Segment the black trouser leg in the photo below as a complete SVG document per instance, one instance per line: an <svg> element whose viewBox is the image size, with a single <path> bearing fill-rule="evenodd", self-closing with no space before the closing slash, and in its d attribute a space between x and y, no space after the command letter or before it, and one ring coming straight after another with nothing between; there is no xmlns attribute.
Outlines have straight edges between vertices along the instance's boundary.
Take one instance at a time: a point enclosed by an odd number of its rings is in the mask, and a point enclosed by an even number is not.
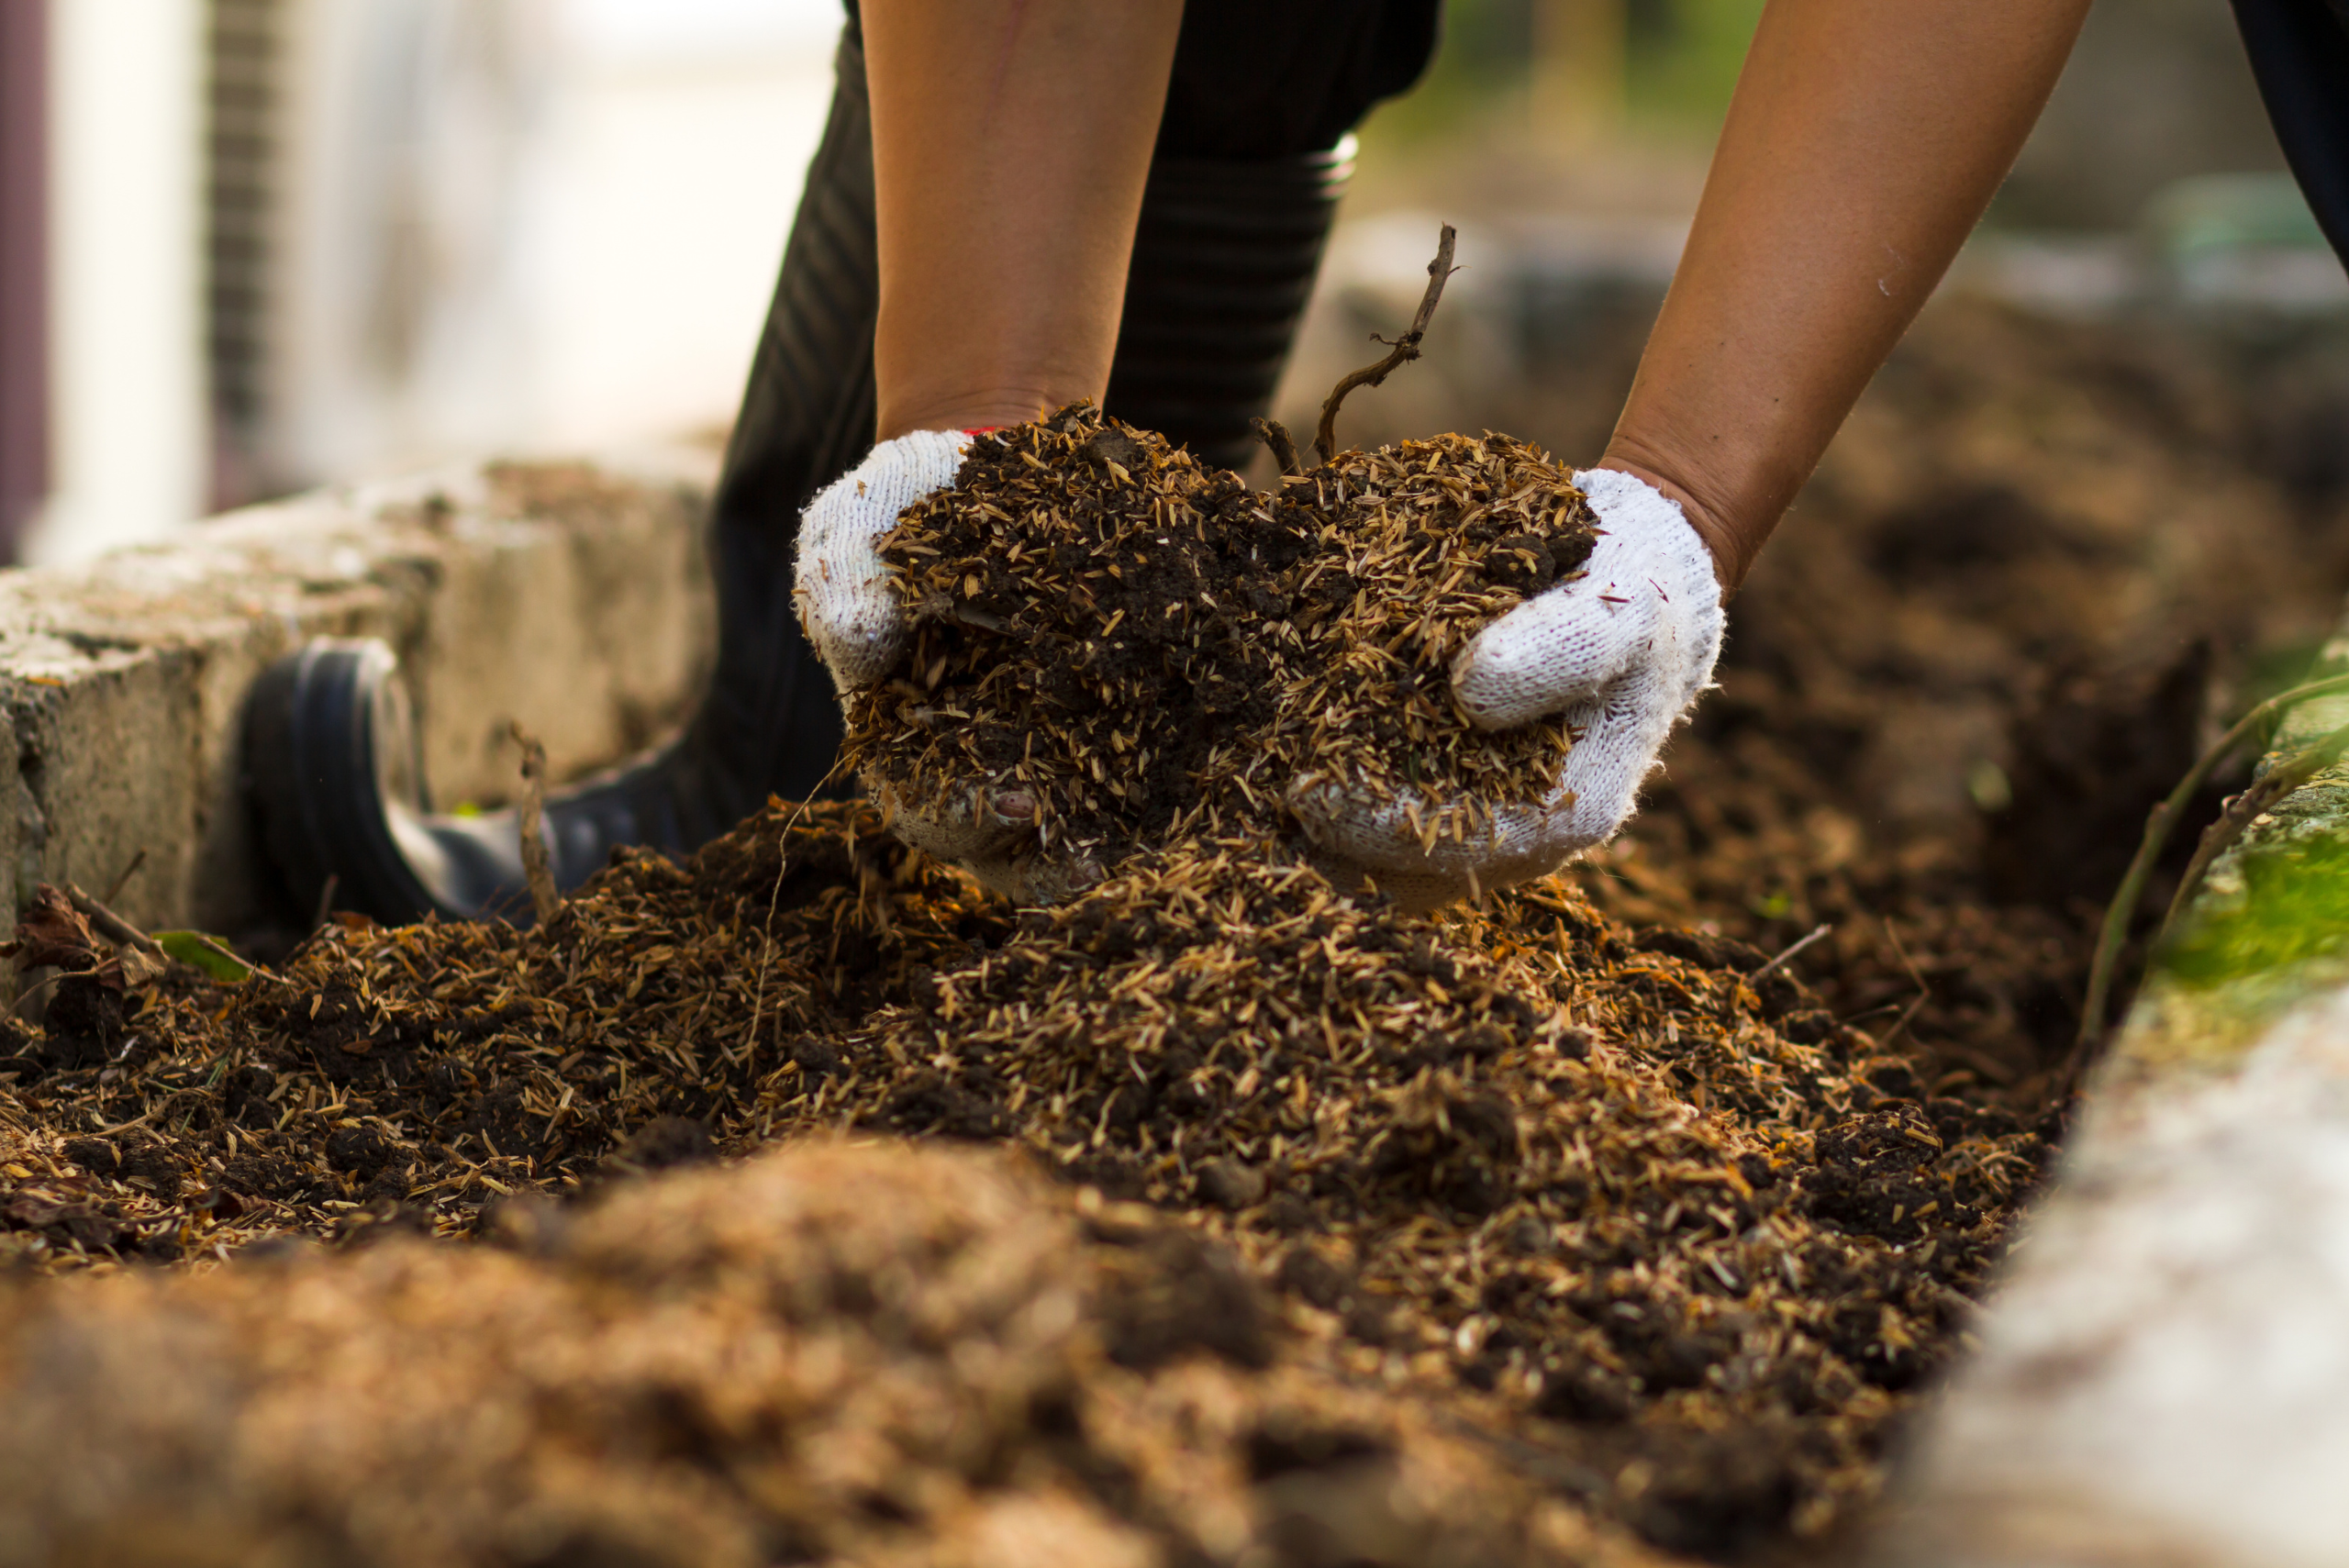
<svg viewBox="0 0 2349 1568"><path fill-rule="evenodd" d="M875 405L872 361L878 295L870 112L861 48L852 32L840 46L835 95L824 137L810 168L714 499L709 555L718 599L718 653L711 689L693 732L725 788L719 822L698 821L687 839L722 830L773 793L792 798L848 793L847 781L826 782L842 735L832 684L797 624L789 594L799 514L818 492L859 462L872 443Z"/></svg>
<svg viewBox="0 0 2349 1568"><path fill-rule="evenodd" d="M2234 8L2254 71L2282 149L2322 228L2338 254L2349 264L2349 5L2341 0L2234 0Z"/></svg>
<svg viewBox="0 0 2349 1568"><path fill-rule="evenodd" d="M1235 468L1245 464L1256 447L1249 421L1267 413L1320 262L1340 196L1353 168L1350 139L1338 150L1294 157L1241 161L1160 156L1153 161L1137 230L1115 359L1104 404L1106 411L1140 428L1159 431L1209 462Z"/></svg>

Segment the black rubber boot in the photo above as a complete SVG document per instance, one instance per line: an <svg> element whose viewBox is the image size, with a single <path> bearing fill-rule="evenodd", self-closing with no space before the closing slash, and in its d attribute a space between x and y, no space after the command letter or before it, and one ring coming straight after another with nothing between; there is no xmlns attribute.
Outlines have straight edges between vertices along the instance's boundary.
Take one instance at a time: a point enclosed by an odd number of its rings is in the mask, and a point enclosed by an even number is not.
<svg viewBox="0 0 2349 1568"><path fill-rule="evenodd" d="M667 747L549 798L544 825L556 882L569 890L600 869L619 844L685 855L729 828L769 798L848 795L854 782L833 775L842 729L832 684L796 622L790 593L796 526L806 503L868 450L875 415L871 356L877 298L870 127L861 51L852 34L841 45L832 115L812 166L714 502L710 559L718 599L718 652L710 686L693 721ZM262 837L297 909L314 908L332 877L334 905L395 922L426 916L529 917L516 811L434 817L391 651L380 642L320 641L278 663L257 684L247 708L248 781ZM1309 291L1351 162L1345 150L1243 162L1160 156L1147 187L1107 408L1222 464L1239 465L1251 454L1250 418L1265 411Z"/></svg>

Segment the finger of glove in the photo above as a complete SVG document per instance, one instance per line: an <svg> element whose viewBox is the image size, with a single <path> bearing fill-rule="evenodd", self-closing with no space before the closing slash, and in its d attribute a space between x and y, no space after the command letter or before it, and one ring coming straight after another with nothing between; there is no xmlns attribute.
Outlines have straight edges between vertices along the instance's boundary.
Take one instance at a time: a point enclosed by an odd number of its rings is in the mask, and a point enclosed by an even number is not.
<svg viewBox="0 0 2349 1568"><path fill-rule="evenodd" d="M966 865L984 861L1008 861L1035 835L1036 820L1032 797L1022 791L1000 791L980 784L934 802L911 803L885 785L881 799L893 828L903 840L938 859Z"/></svg>
<svg viewBox="0 0 2349 1568"><path fill-rule="evenodd" d="M889 584L890 570L876 548L905 509L952 484L971 437L960 431L921 431L877 445L862 463L815 496L803 515L797 543L795 592L803 627L842 692L869 686L885 678L903 656L909 621Z"/></svg>
<svg viewBox="0 0 2349 1568"><path fill-rule="evenodd" d="M1476 635L1453 661L1451 676L1453 693L1473 724L1486 730L1510 728L1563 710L1620 680L1652 651L1659 630L1659 608L1653 589L1642 583L1627 588L1609 577L1595 574L1553 589L1508 613Z"/></svg>
<svg viewBox="0 0 2349 1568"><path fill-rule="evenodd" d="M883 800L897 837L935 859L963 868L987 888L1018 902L1048 904L1061 901L1102 880L1100 867L1087 858L1049 855L1039 848L1034 799L1026 792L981 785L936 806L908 806L893 791L883 790Z"/></svg>
<svg viewBox="0 0 2349 1568"><path fill-rule="evenodd" d="M1572 804L1562 790L1542 804L1493 807L1486 823L1460 837L1429 832L1437 812L1424 798L1408 791L1392 801L1369 804L1335 784L1322 783L1292 792L1288 803L1307 839L1325 861L1366 875L1407 908L1422 908L1526 881L1555 871L1578 846L1567 833Z"/></svg>
<svg viewBox="0 0 2349 1568"><path fill-rule="evenodd" d="M1561 810L1557 832L1573 853L1611 838L1635 812L1639 788L1653 768L1681 706L1652 673L1643 671L1617 684L1599 698L1569 710L1563 718L1577 735L1560 774L1558 799Z"/></svg>

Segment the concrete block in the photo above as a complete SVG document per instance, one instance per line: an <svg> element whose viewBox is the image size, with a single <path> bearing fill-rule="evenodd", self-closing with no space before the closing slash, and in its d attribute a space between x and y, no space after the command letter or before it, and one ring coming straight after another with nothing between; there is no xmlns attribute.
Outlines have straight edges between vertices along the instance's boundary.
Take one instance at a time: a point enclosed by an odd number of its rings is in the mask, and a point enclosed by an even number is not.
<svg viewBox="0 0 2349 1568"><path fill-rule="evenodd" d="M146 857L120 896L124 914L142 925L236 930L267 919L272 903L242 802L239 735L245 694L261 669L312 635L383 636L399 650L423 721L428 771L443 802L502 800L518 775L507 726L516 719L544 740L556 772L573 776L620 760L689 710L714 643L700 531L717 454L684 447L584 462L488 463L306 495L214 518L170 544L121 552L83 568L0 573L0 705L10 740L0 765L0 849L20 900L37 881L71 879L96 892L142 851Z"/></svg>
<svg viewBox="0 0 2349 1568"><path fill-rule="evenodd" d="M1978 1347L1929 1411L1865 1557L1880 1568L2310 1568L2349 1562L2349 1512L2340 1506L2349 1468L2349 770L2335 770L2284 799L2217 862L2091 1084L2053 1189L2034 1213L1978 1328ZM2282 755L2349 721L2349 699L2321 699L2296 708L2277 739ZM2349 643L2335 643L2326 665L2349 662Z"/></svg>
<svg viewBox="0 0 2349 1568"><path fill-rule="evenodd" d="M17 740L19 783L26 807L19 826L18 900L29 895L34 882L75 882L94 891L106 889L143 853L141 872L124 888L123 913L137 923L153 923L171 907L172 890L187 887L197 842L188 828L201 784L193 655L185 649L113 646L81 650L61 644L47 660L32 650L11 660L4 691Z"/></svg>

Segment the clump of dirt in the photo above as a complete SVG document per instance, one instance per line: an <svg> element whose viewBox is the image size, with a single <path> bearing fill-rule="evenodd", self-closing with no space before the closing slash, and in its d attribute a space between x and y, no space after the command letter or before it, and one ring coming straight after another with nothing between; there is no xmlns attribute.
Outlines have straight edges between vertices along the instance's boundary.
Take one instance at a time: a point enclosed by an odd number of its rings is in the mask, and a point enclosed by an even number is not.
<svg viewBox="0 0 2349 1568"><path fill-rule="evenodd" d="M2039 1136L1999 1109L1931 1095L1902 1056L1839 1024L1796 979L1734 940L1615 926L1558 883L1429 917L1350 898L1274 840L1199 840L1141 862L1054 909L1017 911L893 842L869 806L775 807L683 868L629 856L536 931L469 925L329 929L284 968L229 994L184 985L149 990L97 1049L63 1059L28 1040L0 1138L16 1255L33 1269L72 1268L101 1254L201 1257L276 1237L470 1236L520 1193L592 1203L645 1171L834 1129L1020 1147L1079 1188L1188 1218L1191 1234L1230 1251L1230 1288L1202 1262L1126 1342L1147 1360L1165 1335L1273 1374L1304 1356L1500 1440L1507 1472L1568 1476L1588 1513L1672 1549L1731 1559L1825 1528L1872 1490L1883 1426L1943 1354L2046 1150ZM1255 1328L1241 1297L1261 1287L1286 1298L1280 1332Z"/></svg>
<svg viewBox="0 0 2349 1568"><path fill-rule="evenodd" d="M1564 723L1545 720L1491 736L1467 724L1449 694L1450 662L1474 634L1527 597L1576 573L1596 538L1591 513L1569 474L1537 449L1506 436L1446 436L1340 456L1264 494L1084 405L976 439L952 487L909 509L882 547L916 627L903 674L852 703L846 755L878 791L934 811L979 788L1022 791L1036 802L1040 842L1058 853L1102 866L1193 832L1227 832L1276 815L1290 787L1330 773L1377 803L1413 788L1431 800L1429 832L1456 837L1473 828L1477 806L1545 798L1570 744Z"/></svg>
<svg viewBox="0 0 2349 1568"><path fill-rule="evenodd" d="M1436 1416L1354 1385L1308 1353L1268 1372L1272 1312L1252 1285L1182 1227L1148 1212L1074 1201L997 1157L819 1142L631 1188L592 1208L521 1207L507 1216L494 1246L459 1249L399 1240L333 1261L288 1248L192 1279L135 1273L0 1297L0 1381L13 1418L0 1431L0 1492L9 1502L0 1563L584 1564L718 1568L822 1561L909 1568L1130 1568L1231 1562L1472 1568L1636 1561L1638 1555L1489 1459ZM1219 1276L1227 1299L1201 1301L1199 1281Z"/></svg>

